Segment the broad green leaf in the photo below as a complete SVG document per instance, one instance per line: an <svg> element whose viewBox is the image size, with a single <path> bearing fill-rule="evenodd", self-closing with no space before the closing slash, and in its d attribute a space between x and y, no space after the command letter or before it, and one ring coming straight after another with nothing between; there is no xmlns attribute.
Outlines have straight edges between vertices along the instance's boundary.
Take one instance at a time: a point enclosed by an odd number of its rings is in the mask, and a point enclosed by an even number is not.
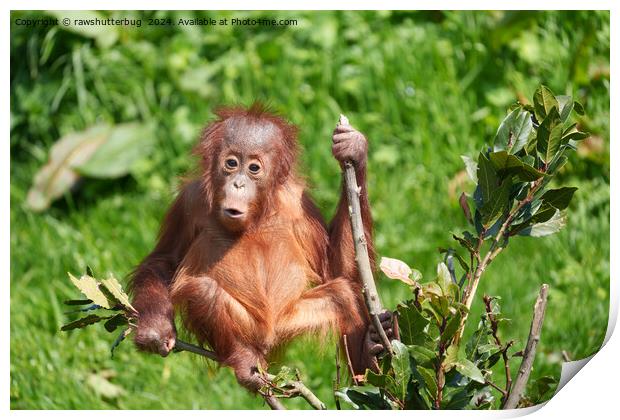
<svg viewBox="0 0 620 420"><path fill-rule="evenodd" d="M28 193L26 203L31 210L42 211L48 208L51 202L65 194L80 178L75 168L89 160L99 146L106 141L110 128L104 125L96 125L84 131L71 133L60 138L50 149L48 161L37 173L34 178L33 184Z"/></svg>
<svg viewBox="0 0 620 420"><path fill-rule="evenodd" d="M449 287L452 283L452 279L449 271L445 263L441 262L437 266L437 283L440 287L443 293L442 294L446 296L450 294Z"/></svg>
<svg viewBox="0 0 620 420"><path fill-rule="evenodd" d="M543 202L548 204L554 207L559 210L563 210L567 208L574 194L577 189L576 187L561 187L563 188L549 190L545 192L541 198Z"/></svg>
<svg viewBox="0 0 620 420"><path fill-rule="evenodd" d="M501 186L493 191L491 196L487 202L486 202L481 210L482 218L482 224L487 228L493 224L504 212L508 207L510 203L509 200L509 195L512 182L511 178L507 178L502 182Z"/></svg>
<svg viewBox="0 0 620 420"><path fill-rule="evenodd" d="M369 369L367 369L365 373L366 382L379 388L385 388L387 385L389 380L392 380L392 378L385 374L376 373Z"/></svg>
<svg viewBox="0 0 620 420"><path fill-rule="evenodd" d="M514 175L518 176L519 180L528 182L536 180L545 175L544 173L539 171L525 162L524 162L517 157L509 154L505 151L500 151L498 152L490 153L489 158L495 167L500 178L503 178L509 175Z"/></svg>
<svg viewBox="0 0 620 420"><path fill-rule="evenodd" d="M499 127L494 140L494 151L506 151L513 154L519 152L526 145L533 127L529 112L525 111L520 108L517 108L506 116Z"/></svg>
<svg viewBox="0 0 620 420"><path fill-rule="evenodd" d="M520 232L530 228L534 224L547 222L549 220L555 215L558 210L552 206L543 204L535 214L525 221L518 224L512 226L510 231L510 235L514 235Z"/></svg>
<svg viewBox="0 0 620 420"><path fill-rule="evenodd" d="M64 325L61 327L61 331L67 331L75 329L80 329L93 324L101 321L112 317L103 317L93 314L87 316Z"/></svg>
<svg viewBox="0 0 620 420"><path fill-rule="evenodd" d="M451 317L446 326L440 337L440 341L444 343L449 343L458 329L462 318L462 313L459 311L457 311L456 314Z"/></svg>
<svg viewBox="0 0 620 420"><path fill-rule="evenodd" d="M566 224L566 217L557 210L555 214L548 220L544 222L535 224L530 227L524 229L519 232L519 235L525 236L540 237L547 236L555 233L561 230Z"/></svg>
<svg viewBox="0 0 620 420"><path fill-rule="evenodd" d="M559 105L553 93L550 89L543 85L542 85L535 91L534 95L533 100L536 118L541 123L547 116L553 107L554 108L559 109Z"/></svg>
<svg viewBox="0 0 620 420"><path fill-rule="evenodd" d="M394 389L396 395L401 401L405 400L408 382L411 375L411 367L409 359L409 355L407 347L401 342L393 339L391 343L394 352L392 356L392 366L394 374L396 389Z"/></svg>
<svg viewBox="0 0 620 420"><path fill-rule="evenodd" d="M107 298L104 294L99 288L97 280L89 276L83 275L79 280L70 273L68 273L70 279L73 284L89 299L95 304L107 309L109 309L114 305L110 305L110 304Z"/></svg>
<svg viewBox="0 0 620 420"><path fill-rule="evenodd" d="M362 386L353 386L344 388L334 393L345 402L346 402L356 409L364 408L373 409L393 409L393 403L386 398L380 389L374 386L366 385Z"/></svg>
<svg viewBox="0 0 620 420"><path fill-rule="evenodd" d="M477 382L481 383L485 383L484 377L481 371L469 360L463 358L458 361L455 365L455 367L459 373Z"/></svg>
<svg viewBox="0 0 620 420"><path fill-rule="evenodd" d="M574 109L576 113L580 115L584 115L585 113L584 107L583 106L580 102L576 101L574 101Z"/></svg>
<svg viewBox="0 0 620 420"><path fill-rule="evenodd" d="M432 399L435 399L437 395L437 384L436 380L435 371L431 369L425 368L417 365L415 371L419 374L423 381Z"/></svg>
<svg viewBox="0 0 620 420"><path fill-rule="evenodd" d="M567 144L570 140L577 141L582 140L589 137L591 135L586 132L582 132L577 128L577 124L576 122L563 131L561 140L561 144Z"/></svg>
<svg viewBox="0 0 620 420"><path fill-rule="evenodd" d="M557 108L552 108L547 116L539 126L537 134L537 149L545 162L548 163L554 158L561 144L562 134L562 125Z"/></svg>
<svg viewBox="0 0 620 420"><path fill-rule="evenodd" d="M478 163L477 178L479 183L483 205L489 201L493 192L500 187L499 179L494 166L484 153L480 153L479 156Z"/></svg>
<svg viewBox="0 0 620 420"><path fill-rule="evenodd" d="M101 285L107 289L114 297L118 302L124 306L126 310L130 310L136 312L135 308L131 305L128 295L124 292L121 285L116 278L110 277L107 279L101 280Z"/></svg>
<svg viewBox="0 0 620 420"><path fill-rule="evenodd" d="M127 123L118 125L111 127L106 141L100 145L90 158L86 161L74 166L74 167L80 174L92 177L101 178L116 178L128 174L137 161L147 155L154 144L155 137L150 126L136 123Z"/></svg>
<svg viewBox="0 0 620 420"><path fill-rule="evenodd" d="M415 345L409 345L408 348L410 357L414 359L416 365L418 365L429 368L432 368L437 358L436 352L423 346Z"/></svg>
<svg viewBox="0 0 620 420"><path fill-rule="evenodd" d="M401 341L405 344L424 344L426 341L427 335L425 331L430 321L424 317L411 301L404 305L400 303L397 307L399 330Z"/></svg>
<svg viewBox="0 0 620 420"><path fill-rule="evenodd" d="M478 183L477 170L478 166L477 162L472 159L471 157L463 155L461 155L461 159L462 159L465 165L466 171L469 177L473 182L477 184Z"/></svg>
<svg viewBox="0 0 620 420"><path fill-rule="evenodd" d="M465 237L462 238L454 234L453 235L453 239L454 239L459 242L459 244L470 252L474 252L475 245L474 242L469 240ZM476 240L475 239L472 234L472 239ZM467 233L469 232L465 232L463 233Z"/></svg>
<svg viewBox="0 0 620 420"><path fill-rule="evenodd" d="M558 107L561 120L564 122L567 121L568 117L569 117L574 105L572 96L560 95L556 97L558 103L559 107Z"/></svg>
<svg viewBox="0 0 620 420"><path fill-rule="evenodd" d="M128 320L126 316L120 313L115 315L104 323L104 327L108 332L112 332L116 330L119 326L123 326L128 324Z"/></svg>

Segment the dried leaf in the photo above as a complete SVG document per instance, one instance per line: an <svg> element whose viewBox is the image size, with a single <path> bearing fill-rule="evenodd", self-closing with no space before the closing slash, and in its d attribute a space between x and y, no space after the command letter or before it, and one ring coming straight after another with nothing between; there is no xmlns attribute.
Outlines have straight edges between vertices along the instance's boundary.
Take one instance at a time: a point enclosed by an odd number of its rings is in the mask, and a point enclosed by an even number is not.
<svg viewBox="0 0 620 420"><path fill-rule="evenodd" d="M71 281L83 294L95 304L107 309L112 308L107 298L101 290L99 289L97 280L87 275L83 275L79 280L70 273L68 273Z"/></svg>
<svg viewBox="0 0 620 420"><path fill-rule="evenodd" d="M121 285L116 278L110 277L107 279L101 280L101 285L107 289L116 299L121 304L128 310L133 311L137 313L137 311L131 304L128 296L123 290Z"/></svg>
<svg viewBox="0 0 620 420"><path fill-rule="evenodd" d="M382 257L380 263L380 268L383 272L388 278L400 280L409 285L414 286L415 282L409 278L413 272L413 271L407 264L400 260L386 257Z"/></svg>

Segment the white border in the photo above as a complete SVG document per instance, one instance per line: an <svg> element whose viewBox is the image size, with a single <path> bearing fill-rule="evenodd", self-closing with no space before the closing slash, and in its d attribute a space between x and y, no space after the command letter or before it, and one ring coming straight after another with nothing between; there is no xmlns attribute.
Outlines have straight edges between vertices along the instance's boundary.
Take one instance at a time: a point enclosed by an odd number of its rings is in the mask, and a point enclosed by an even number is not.
<svg viewBox="0 0 620 420"><path fill-rule="evenodd" d="M321 10L344 9L362 10L383 9L454 9L486 10L493 9L576 10L575 5L582 5L591 10L611 10L611 70L615 81L618 55L613 50L617 46L618 8L612 0L591 0L586 3L569 3L563 0L536 1L532 0L510 1L474 1L436 0L429 4L388 0L380 2L361 1L299 1L293 6L289 0L258 1L220 0L205 2L178 0L171 2L136 1L126 0L88 1L64 0L52 2L48 1L9 1L2 2L5 20L9 18L9 9L99 10L110 9L143 10L161 9L190 10L207 8L217 10ZM532 419L568 416L590 416L608 418L611 413L618 411L617 385L620 369L617 356L620 352L620 339L612 334L618 314L618 265L614 262L618 245L618 224L612 216L611 223L611 247L610 266L611 270L610 313L609 326L606 338L607 343L578 375L577 379L571 381L540 410L526 410ZM10 117L9 73L10 53L9 42L11 25L6 21L2 28L2 47L6 60L3 69L2 97L0 118L3 122L2 163L0 171L2 178L0 185L3 201L0 209L2 248L0 264L3 274L5 291L0 296L3 313L2 328L3 343L2 354L1 410L16 418L28 417L40 414L26 411L9 411L10 379L10 296L8 292L10 272L10 237L9 233L10 207L9 137ZM153 411L112 412L100 411L48 411L44 415L58 418L103 419L112 416L125 418L146 415L152 418L167 418L171 416L218 415L222 413L157 412ZM452 418L456 414L461 418L496 418L521 416L525 411L495 412L464 411L454 412L405 412L385 414L391 416L414 416L418 418ZM616 168L619 150L615 141L611 141L611 214L616 213L619 194ZM228 412L226 416L278 417L289 416L286 412ZM320 415L337 418L352 416L359 419L377 415L370 412L344 412L330 411ZM618 91L612 82L611 116L618 108ZM317 413L296 411L293 415L302 417L313 416ZM611 118L610 133L616 134L616 122Z"/></svg>

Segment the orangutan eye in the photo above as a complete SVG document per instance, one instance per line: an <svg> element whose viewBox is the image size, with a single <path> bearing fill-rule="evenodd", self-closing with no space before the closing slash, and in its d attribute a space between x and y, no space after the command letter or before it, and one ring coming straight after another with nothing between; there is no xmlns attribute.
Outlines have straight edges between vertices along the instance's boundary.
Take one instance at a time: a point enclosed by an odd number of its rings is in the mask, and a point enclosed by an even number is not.
<svg viewBox="0 0 620 420"><path fill-rule="evenodd" d="M238 166L238 162L237 160L233 158L230 158L225 161L225 165L227 169L236 169Z"/></svg>
<svg viewBox="0 0 620 420"><path fill-rule="evenodd" d="M251 173L256 174L260 171L261 168L259 164L255 163L253 163L249 165L249 169Z"/></svg>

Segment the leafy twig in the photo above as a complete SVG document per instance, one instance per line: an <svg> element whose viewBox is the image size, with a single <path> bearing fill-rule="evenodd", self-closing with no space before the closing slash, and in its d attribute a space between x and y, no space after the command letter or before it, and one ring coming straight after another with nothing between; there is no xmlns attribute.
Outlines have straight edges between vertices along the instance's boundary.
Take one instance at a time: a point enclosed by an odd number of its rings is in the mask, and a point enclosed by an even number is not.
<svg viewBox="0 0 620 420"><path fill-rule="evenodd" d="M533 317L527 342L524 352L522 361L516 378L502 408L505 409L512 409L516 408L524 392L533 364L535 357L536 348L539 341L544 319L548 293L548 284L543 284L541 288L533 310Z"/></svg>

